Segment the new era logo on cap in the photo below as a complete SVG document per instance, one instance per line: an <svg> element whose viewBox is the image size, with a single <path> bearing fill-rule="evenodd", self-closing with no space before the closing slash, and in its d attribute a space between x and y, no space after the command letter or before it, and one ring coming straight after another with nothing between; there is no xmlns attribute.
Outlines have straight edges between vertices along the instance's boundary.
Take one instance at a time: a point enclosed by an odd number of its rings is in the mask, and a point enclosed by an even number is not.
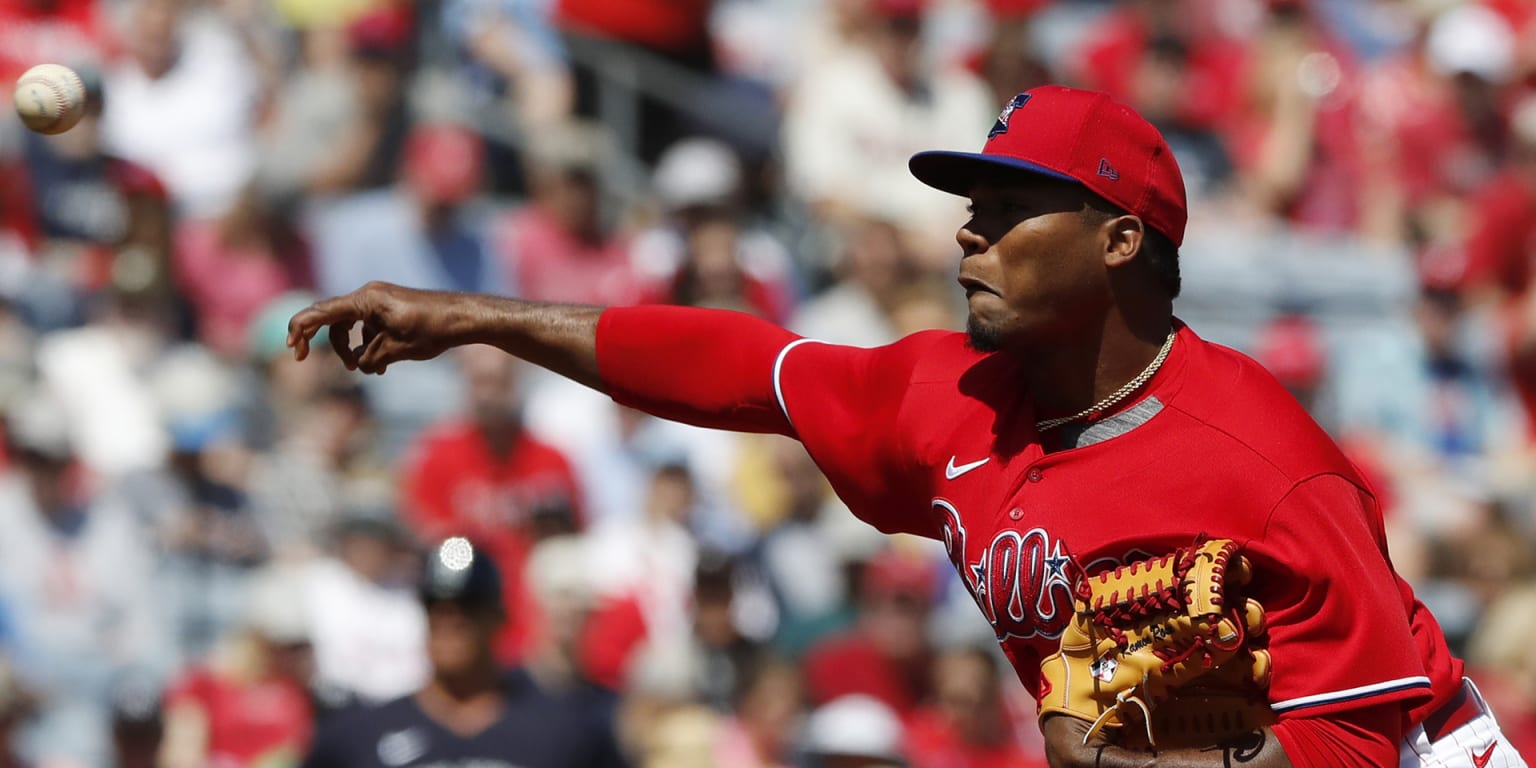
<svg viewBox="0 0 1536 768"><path fill-rule="evenodd" d="M910 158L909 169L923 183L953 194L968 196L978 180L997 180L999 171L1015 171L1075 182L1130 213L1178 244L1182 243L1187 216L1185 189L1177 163L1160 132L1132 109L1102 93L1055 86L1043 86L1015 96L1002 110L981 153L942 151L922 152ZM1028 130L1019 129L1018 122L1028 114Z"/></svg>

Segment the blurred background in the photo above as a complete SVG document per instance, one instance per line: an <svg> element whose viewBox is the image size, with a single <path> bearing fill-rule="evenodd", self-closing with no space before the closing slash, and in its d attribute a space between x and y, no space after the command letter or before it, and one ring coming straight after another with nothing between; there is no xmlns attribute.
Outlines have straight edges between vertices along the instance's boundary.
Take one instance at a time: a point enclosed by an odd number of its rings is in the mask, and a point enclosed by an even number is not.
<svg viewBox="0 0 1536 768"><path fill-rule="evenodd" d="M42 61L77 67L92 93L88 117L60 137L28 134L5 109L0 136L0 766L294 766L320 723L343 709L416 691L429 672L414 576L426 542L465 534L500 564L509 619L495 640L503 664L548 668L614 692L613 725L631 762L641 766L1042 765L1033 705L995 652L988 628L933 542L885 538L850 517L797 443L664 424L483 348L369 378L346 374L328 354L299 366L283 350L287 316L313 299L375 280L603 305L654 302L742 309L827 341L876 346L922 328L963 326L954 236L965 202L921 187L905 170L915 150L979 148L1000 106L1016 92L1051 81L1106 90L1135 106L1164 132L1182 164L1192 206L1178 314L1207 337L1251 353L1274 371L1350 452L1384 497L1395 562L1438 616L1518 747L1536 748L1536 252L1536 8L1521 0L3 0L0 8L0 80Z"/></svg>

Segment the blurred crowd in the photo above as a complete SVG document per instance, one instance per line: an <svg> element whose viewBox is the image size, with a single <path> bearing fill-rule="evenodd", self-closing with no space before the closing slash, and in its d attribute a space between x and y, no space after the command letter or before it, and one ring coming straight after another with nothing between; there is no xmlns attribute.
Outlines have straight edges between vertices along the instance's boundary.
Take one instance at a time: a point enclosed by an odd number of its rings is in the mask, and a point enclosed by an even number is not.
<svg viewBox="0 0 1536 768"><path fill-rule="evenodd" d="M1032 705L997 652L989 630L933 542L884 537L849 516L798 443L658 421L484 347L362 378L324 354L298 365L284 349L287 317L310 301L373 281L594 304L667 303L748 311L825 341L875 346L922 328L962 328L964 305L953 284L965 201L922 187L905 170L915 150L979 148L1000 107L1016 92L1051 81L1109 91L1153 120L1179 156L1192 204L1180 315L1209 337L1252 353L1286 383L1367 472L1385 500L1395 563L1435 612L1518 747L1536 748L1536 412L1536 6L1521 0L8 0L0 4L0 82L41 61L75 66L89 85L88 115L69 133L45 138L0 117L0 766L297 766L331 717L421 690L437 665L417 581L431 543L461 535L500 567L495 660L544 687L591 686L613 697L606 716L625 760L636 766L1043 766Z"/></svg>

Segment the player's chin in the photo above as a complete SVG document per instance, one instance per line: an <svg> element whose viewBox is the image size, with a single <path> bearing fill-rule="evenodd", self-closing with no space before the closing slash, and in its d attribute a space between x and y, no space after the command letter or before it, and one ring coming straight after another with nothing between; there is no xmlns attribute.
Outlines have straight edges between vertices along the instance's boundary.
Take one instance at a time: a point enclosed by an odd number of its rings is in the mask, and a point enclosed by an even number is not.
<svg viewBox="0 0 1536 768"><path fill-rule="evenodd" d="M974 350L985 353L997 352L1003 348L1004 337L1001 325L994 322L990 322L973 311L967 317L966 329L967 345Z"/></svg>

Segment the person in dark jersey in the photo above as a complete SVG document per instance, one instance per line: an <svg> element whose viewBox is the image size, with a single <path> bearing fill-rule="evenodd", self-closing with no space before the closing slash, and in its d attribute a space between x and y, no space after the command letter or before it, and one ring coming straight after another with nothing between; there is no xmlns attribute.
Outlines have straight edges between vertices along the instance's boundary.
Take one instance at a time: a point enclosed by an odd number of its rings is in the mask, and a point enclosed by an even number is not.
<svg viewBox="0 0 1536 768"><path fill-rule="evenodd" d="M331 717L322 723L303 768L622 768L626 765L614 733L612 694L579 683L560 690L541 681L524 668L500 669L494 659L494 641L499 627L505 620L498 567L463 537L443 540L427 555L420 592L428 618L427 649L432 671L428 684L414 694L376 706L360 708Z"/></svg>
<svg viewBox="0 0 1536 768"><path fill-rule="evenodd" d="M969 309L966 332L924 331L872 350L821 343L743 314L681 307L583 307L411 289L379 283L317 303L291 319L289 343L302 360L312 335L329 325L331 345L349 368L377 375L399 361L429 358L459 344L488 343L608 394L621 404L700 426L782 434L799 439L854 514L882 531L940 540L1026 689L1041 696L1041 660L1057 650L1073 607L1071 573L1095 573L1188 545L1201 535L1236 540L1255 567L1251 596L1265 606L1273 667L1267 697L1279 720L1232 743L1154 753L1122 747L1075 717L1054 715L1041 722L1048 762L1055 768L1204 767L1523 768L1524 764L1447 645L1439 625L1391 566L1378 499L1355 467L1268 370L1234 350L1206 341L1172 314L1180 286L1178 255L1188 215L1181 171L1162 135L1138 113L1102 93L1045 85L1016 96L1004 107L979 153L925 151L908 162L919 182L971 199L971 217L958 229L958 275ZM360 323L362 344L353 348L345 331Z"/></svg>

